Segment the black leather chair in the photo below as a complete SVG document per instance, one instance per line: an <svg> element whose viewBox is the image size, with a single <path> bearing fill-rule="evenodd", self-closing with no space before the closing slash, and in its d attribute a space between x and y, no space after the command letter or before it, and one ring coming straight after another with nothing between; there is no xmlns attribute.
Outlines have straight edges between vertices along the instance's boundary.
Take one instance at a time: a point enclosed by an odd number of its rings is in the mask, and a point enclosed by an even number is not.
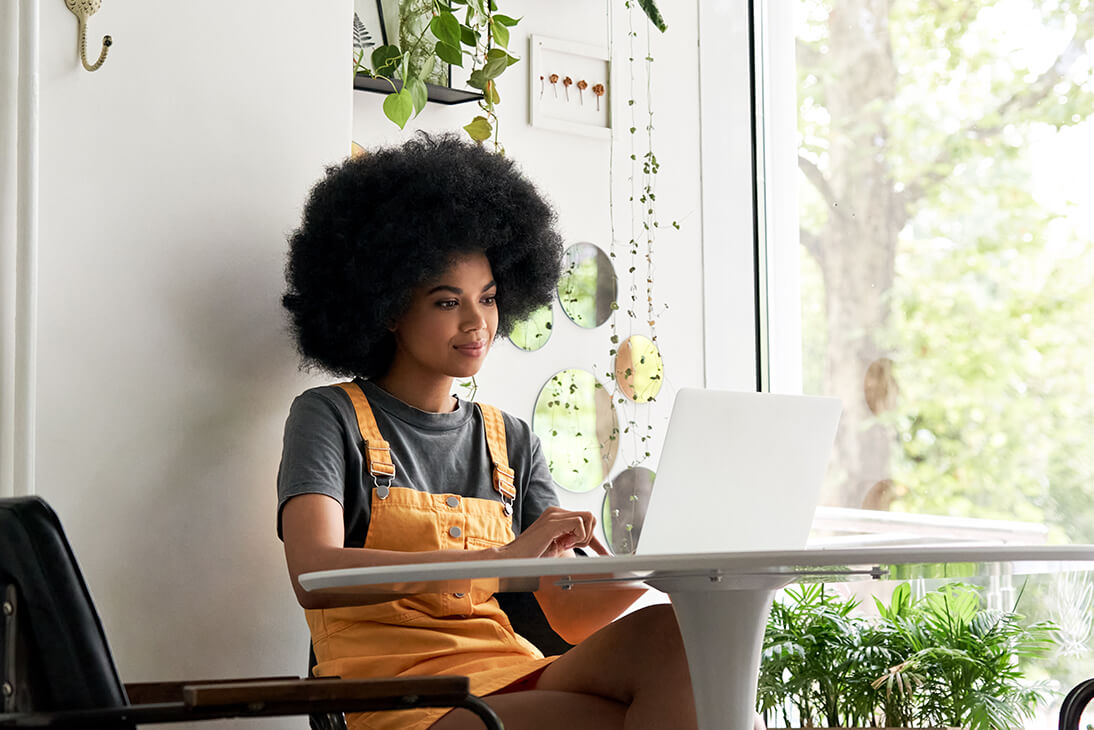
<svg viewBox="0 0 1094 730"><path fill-rule="evenodd" d="M283 678L122 685L100 621L76 561L55 513L41 498L31 497L0 500L0 701L0 727L133 728L140 724L227 718L406 709L420 707L464 707L478 715L489 728L499 730L504 726L486 703L469 693L467 677L364 680L322 680Z"/></svg>

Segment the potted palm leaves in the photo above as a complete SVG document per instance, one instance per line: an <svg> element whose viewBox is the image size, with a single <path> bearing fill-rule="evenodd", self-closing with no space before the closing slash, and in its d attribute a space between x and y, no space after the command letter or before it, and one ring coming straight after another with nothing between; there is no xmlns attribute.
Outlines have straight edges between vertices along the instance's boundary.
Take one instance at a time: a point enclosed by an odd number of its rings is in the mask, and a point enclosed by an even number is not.
<svg viewBox="0 0 1094 730"><path fill-rule="evenodd" d="M770 725L812 727L958 727L976 730L1004 730L1018 727L1051 692L1046 683L1024 682L1023 661L1045 654L1053 645L1054 626L1046 622L1027 624L1018 613L985 608L977 587L954 582L914 600L908 583L897 586L888 605L874 598L879 615L873 619L851 614L859 602L854 598L842 598L820 584L804 585L786 590L786 599L773 604L764 640L757 697L758 710Z"/></svg>

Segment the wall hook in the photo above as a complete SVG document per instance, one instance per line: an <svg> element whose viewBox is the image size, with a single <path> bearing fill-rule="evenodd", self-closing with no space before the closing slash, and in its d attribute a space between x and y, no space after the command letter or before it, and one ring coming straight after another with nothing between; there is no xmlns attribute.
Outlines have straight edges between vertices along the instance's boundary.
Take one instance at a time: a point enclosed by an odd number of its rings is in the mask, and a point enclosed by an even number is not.
<svg viewBox="0 0 1094 730"><path fill-rule="evenodd" d="M102 43L102 49L98 60L92 65L88 64L86 53L87 22L91 15L98 11L101 5L101 0L64 0L68 9L75 14L78 20L78 41L80 58L85 69L91 72L98 70L104 63L113 40L110 35L104 35Z"/></svg>

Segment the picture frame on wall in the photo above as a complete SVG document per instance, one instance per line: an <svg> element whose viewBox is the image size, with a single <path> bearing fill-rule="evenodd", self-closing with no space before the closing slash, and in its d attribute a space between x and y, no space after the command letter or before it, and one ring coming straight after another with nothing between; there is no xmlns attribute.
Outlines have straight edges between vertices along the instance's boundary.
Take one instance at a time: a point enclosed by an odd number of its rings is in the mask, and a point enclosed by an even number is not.
<svg viewBox="0 0 1094 730"><path fill-rule="evenodd" d="M366 67L371 67L371 54L377 48L388 43L383 20L383 11L380 0L354 0L353 39L354 59L360 58L360 63Z"/></svg>
<svg viewBox="0 0 1094 730"><path fill-rule="evenodd" d="M530 124L535 127L607 139L611 136L612 123L611 102L613 86L611 61L606 48L587 44L532 35L529 39L530 46L529 81L529 108Z"/></svg>
<svg viewBox="0 0 1094 730"><path fill-rule="evenodd" d="M432 0L376 0L383 23L385 42L398 45L404 49L417 49L411 51L410 65L416 69L421 68L426 59L432 56L437 39L428 28L433 15ZM427 84L444 87L452 87L452 72L451 65L437 61L434 65L431 73L422 79ZM365 0L354 0L359 4Z"/></svg>

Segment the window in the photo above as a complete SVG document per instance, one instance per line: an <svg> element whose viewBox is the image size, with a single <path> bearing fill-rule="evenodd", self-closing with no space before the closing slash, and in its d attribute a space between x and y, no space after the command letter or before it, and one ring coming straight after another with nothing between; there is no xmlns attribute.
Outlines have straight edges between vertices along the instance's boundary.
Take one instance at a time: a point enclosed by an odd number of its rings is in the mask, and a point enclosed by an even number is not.
<svg viewBox="0 0 1094 730"><path fill-rule="evenodd" d="M844 402L844 414L822 500L826 505L1045 523L1052 541L1094 542L1094 2L1059 0L971 0L941 3L859 0L783 0L755 4L759 163L762 378L773 391L835 394Z"/></svg>

